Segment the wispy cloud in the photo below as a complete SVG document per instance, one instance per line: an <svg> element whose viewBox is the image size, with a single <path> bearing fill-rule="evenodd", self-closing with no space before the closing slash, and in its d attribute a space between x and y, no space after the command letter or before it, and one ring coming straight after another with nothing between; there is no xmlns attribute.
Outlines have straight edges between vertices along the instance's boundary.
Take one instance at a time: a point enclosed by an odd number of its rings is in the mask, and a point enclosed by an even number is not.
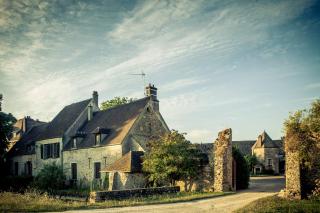
<svg viewBox="0 0 320 213"><path fill-rule="evenodd" d="M301 16L316 2L311 0L299 1L225 1L184 0L178 1L145 1L131 2L124 5L119 1L46 1L40 0L32 1L26 0L18 1L2 0L0 4L0 78L1 92L5 93L7 108L18 116L29 114L45 120L52 118L64 105L88 97L92 90L98 90L103 98L109 98L118 95L142 97L142 79L132 79L129 74L143 71L147 73L147 79L158 85L161 104L161 109L169 123L188 130L194 140L204 140L202 136L211 137L211 129L202 126L192 127L180 122L188 116L214 116L212 112L224 108L235 110L230 114L224 113L223 121L214 121L212 131L236 117L236 109L254 105L255 97L246 93L262 92L252 90L250 85L256 84L256 90L271 88L275 80L293 78L307 74L300 70L284 69L296 66L289 57L291 48L301 43L286 39L295 37L295 32L289 31L279 33L278 29ZM276 69L277 65L266 67L264 62L284 55L283 67ZM268 99L259 103L260 108L272 108L272 104ZM319 89L318 82L306 86L306 91ZM259 85L261 73L263 74L266 85ZM256 70L252 75L247 73L247 67ZM303 32L309 28L304 25Z"/></svg>
<svg viewBox="0 0 320 213"><path fill-rule="evenodd" d="M318 83L312 83L305 86L305 89L309 90L314 89L320 89L320 83L316 82Z"/></svg>

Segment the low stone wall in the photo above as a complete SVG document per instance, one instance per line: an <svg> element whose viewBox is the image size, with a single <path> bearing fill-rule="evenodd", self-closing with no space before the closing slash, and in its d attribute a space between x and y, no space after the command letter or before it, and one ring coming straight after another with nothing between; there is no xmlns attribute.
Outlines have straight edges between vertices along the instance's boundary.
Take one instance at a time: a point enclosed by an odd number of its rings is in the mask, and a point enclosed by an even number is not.
<svg viewBox="0 0 320 213"><path fill-rule="evenodd" d="M89 202L91 203L108 200L115 200L124 199L132 197L141 197L153 195L164 194L173 193L177 193L181 190L179 186L175 186L173 187L165 187L145 188L134 189L124 190L104 191L100 191L92 192L90 194Z"/></svg>

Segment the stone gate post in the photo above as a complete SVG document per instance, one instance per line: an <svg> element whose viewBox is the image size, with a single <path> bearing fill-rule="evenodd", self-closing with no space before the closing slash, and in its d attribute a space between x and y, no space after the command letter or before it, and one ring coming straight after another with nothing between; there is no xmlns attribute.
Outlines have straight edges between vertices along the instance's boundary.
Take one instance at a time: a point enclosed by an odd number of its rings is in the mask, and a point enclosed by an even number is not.
<svg viewBox="0 0 320 213"><path fill-rule="evenodd" d="M218 137L214 143L214 191L219 192L231 191L233 190L232 177L232 160L233 162L232 153L232 132L231 128L222 131L218 133Z"/></svg>

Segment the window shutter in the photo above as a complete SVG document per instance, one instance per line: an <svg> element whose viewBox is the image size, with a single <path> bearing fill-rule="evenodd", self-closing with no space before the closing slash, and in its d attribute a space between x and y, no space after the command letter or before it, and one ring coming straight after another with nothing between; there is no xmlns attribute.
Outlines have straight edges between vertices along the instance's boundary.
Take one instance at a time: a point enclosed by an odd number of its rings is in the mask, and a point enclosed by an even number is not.
<svg viewBox="0 0 320 213"><path fill-rule="evenodd" d="M43 151L43 145L41 143L40 149L41 155L41 159L43 159L44 158L43 153L44 149Z"/></svg>

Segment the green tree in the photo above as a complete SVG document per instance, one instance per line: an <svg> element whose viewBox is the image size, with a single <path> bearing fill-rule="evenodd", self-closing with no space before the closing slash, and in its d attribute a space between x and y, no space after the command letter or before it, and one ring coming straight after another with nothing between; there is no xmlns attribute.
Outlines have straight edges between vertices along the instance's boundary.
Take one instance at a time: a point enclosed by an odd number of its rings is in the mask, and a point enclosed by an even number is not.
<svg viewBox="0 0 320 213"><path fill-rule="evenodd" d="M248 188L249 184L250 174L249 167L246 160L245 159L237 147L233 147L232 151L233 153L233 158L236 162L236 188L237 190L241 189L245 189Z"/></svg>
<svg viewBox="0 0 320 213"><path fill-rule="evenodd" d="M258 160L255 154L251 155L245 155L244 158L245 159L248 166L250 172L254 172L253 171L254 166L258 164Z"/></svg>
<svg viewBox="0 0 320 213"><path fill-rule="evenodd" d="M46 164L40 171L35 178L35 186L43 190L54 190L61 189L64 187L64 183L66 179L66 177L61 166L59 166L55 163L51 163L53 164Z"/></svg>
<svg viewBox="0 0 320 213"><path fill-rule="evenodd" d="M113 99L105 101L101 103L100 108L101 110L105 110L116 106L129 103L135 100L136 99L125 97L114 97Z"/></svg>
<svg viewBox="0 0 320 213"><path fill-rule="evenodd" d="M205 160L199 151L190 142L186 140L184 134L182 134L177 131L173 130L171 133L167 134L159 139L149 143L150 150L145 154L144 158L143 167L143 171L147 174L150 181L156 186L163 185L170 182L170 185L175 185L175 182L179 180L184 181L185 185L185 190L188 191L190 190L199 173L201 172L202 165Z"/></svg>
<svg viewBox="0 0 320 213"><path fill-rule="evenodd" d="M286 152L298 152L300 160L301 165L302 195L304 197L311 193L311 191L315 189L317 180L320 180L320 100L315 100L311 105L311 109L298 110L297 112L290 114L289 118L284 122L285 138L285 148Z"/></svg>
<svg viewBox="0 0 320 213"><path fill-rule="evenodd" d="M11 138L12 134L13 126L16 121L16 118L10 113L8 113L0 112L0 169L1 171L5 171L5 161L4 161L7 150L9 143L9 139ZM4 175L4 172L1 172L2 175Z"/></svg>

